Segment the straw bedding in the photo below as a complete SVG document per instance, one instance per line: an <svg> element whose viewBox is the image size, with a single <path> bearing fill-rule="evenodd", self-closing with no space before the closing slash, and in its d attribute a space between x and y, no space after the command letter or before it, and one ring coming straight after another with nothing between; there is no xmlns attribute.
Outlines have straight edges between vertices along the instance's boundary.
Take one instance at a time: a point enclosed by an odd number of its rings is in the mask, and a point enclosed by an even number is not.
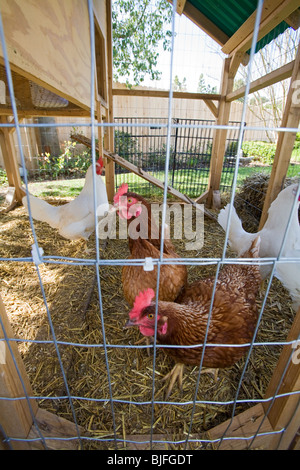
<svg viewBox="0 0 300 470"><path fill-rule="evenodd" d="M240 218L242 219L244 229L250 232L257 232L263 208L265 197L268 187L270 178L269 174L261 173L255 173L245 179L242 186L236 195L234 205ZM284 188L299 181L299 177L291 177L285 179ZM300 219L300 211L299 213L299 221Z"/></svg>
<svg viewBox="0 0 300 470"><path fill-rule="evenodd" d="M113 439L113 423L109 393L109 385L103 347L85 347L86 344L96 346L103 343L102 326L97 289L94 283L96 268L89 266L60 265L46 263L39 266L57 341L79 343L84 346L58 345L70 393L76 397L73 402L78 423L83 427L90 438ZM35 267L32 263L10 262L0 261L1 287L0 292L16 337L28 340L52 341L52 335ZM146 349L134 349L112 348L108 346L107 353L113 399L132 401L136 403L152 400L153 351L148 355ZM104 325L107 345L135 345L141 338L139 331L134 329L123 330L128 317L129 307L123 297L121 281L121 266L105 266L100 271ZM38 397L66 397L66 391L54 345L26 342L18 343L34 393ZM292 322L293 313L289 296L278 281L274 280L260 327L257 341L284 341ZM259 399L263 397L281 350L280 346L254 347L238 399ZM23 207L19 207L1 217L0 257L21 257L30 256L33 240L28 218ZM167 440L184 439L189 429L192 405L155 404L153 415L153 433ZM151 434L152 405L114 403L116 434L120 439ZM201 375L197 400L227 401L234 399L244 361L242 360L230 369L220 370L217 382L209 375ZM95 236L90 237L88 247L94 251L86 255L83 243L65 240L46 224L35 222L35 227L40 246L44 249L45 255L57 255L82 258L94 256ZM205 436L206 431L229 418L233 407L229 405L201 405L196 405L192 428L192 436ZM219 257L222 252L224 233L217 223L205 218L205 237L204 246L199 252L185 252L183 240L174 240L178 253L184 257ZM197 367L186 367L182 393L175 385L170 400L177 402L193 401L197 376ZM155 400L164 400L164 383L161 378L173 367L173 361L158 349L155 370ZM73 420L68 398L53 399L43 398L38 400L40 406L69 420ZM99 253L106 259L125 259L129 255L127 240L108 240L106 248ZM189 281L214 274L215 266L188 266ZM90 440L83 443L86 449L114 449L114 441L103 442ZM246 403L237 406L236 414L253 405ZM206 444L193 444L194 448L203 448ZM64 201L56 199L49 202L60 203ZM262 291L258 304L264 299ZM126 444L121 443L119 448L126 448ZM103 402L91 401L102 398Z"/></svg>

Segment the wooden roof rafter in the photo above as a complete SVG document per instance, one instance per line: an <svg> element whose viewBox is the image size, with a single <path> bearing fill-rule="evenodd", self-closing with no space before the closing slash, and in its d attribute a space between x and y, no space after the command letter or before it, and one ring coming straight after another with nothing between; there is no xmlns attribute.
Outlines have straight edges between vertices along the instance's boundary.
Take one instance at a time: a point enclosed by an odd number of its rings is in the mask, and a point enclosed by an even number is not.
<svg viewBox="0 0 300 470"><path fill-rule="evenodd" d="M258 37L258 41L262 38L293 13L299 6L299 0L265 0L263 6L261 17L260 27ZM231 55L237 51L244 52L250 49L252 41L253 33L257 9L252 14L226 43L222 46L222 52L226 54Z"/></svg>
<svg viewBox="0 0 300 470"><path fill-rule="evenodd" d="M177 13L182 14L182 13L186 16L196 25L204 31L211 37L220 45L222 46L226 43L229 38L230 37L226 34L219 28L209 19L188 1L180 2L177 8ZM171 4L173 1L169 0Z"/></svg>
<svg viewBox="0 0 300 470"><path fill-rule="evenodd" d="M229 35L224 23L222 28L209 18L209 8L206 15L202 12L204 6L209 7L210 0L199 2L199 8L196 7L197 3L196 1L191 2L187 0L177 0L177 13L185 15L195 24L204 31L222 47L222 52L227 55L232 55L239 51L245 53L250 49L251 45L256 14L256 8L247 18L243 23L237 24L236 30ZM259 37L259 39L263 38L279 24L284 22L296 29L300 23L300 0L264 0ZM221 7L219 16L224 15ZM173 4L172 0L168 1ZM242 18L238 19L241 22Z"/></svg>
<svg viewBox="0 0 300 470"><path fill-rule="evenodd" d="M283 66L257 79L250 83L250 87L249 92L250 94L272 85L287 78L291 77L293 70L295 61L291 61ZM244 96L246 88L247 87L243 86L242 87L227 94L226 97L226 101L233 101L238 99Z"/></svg>

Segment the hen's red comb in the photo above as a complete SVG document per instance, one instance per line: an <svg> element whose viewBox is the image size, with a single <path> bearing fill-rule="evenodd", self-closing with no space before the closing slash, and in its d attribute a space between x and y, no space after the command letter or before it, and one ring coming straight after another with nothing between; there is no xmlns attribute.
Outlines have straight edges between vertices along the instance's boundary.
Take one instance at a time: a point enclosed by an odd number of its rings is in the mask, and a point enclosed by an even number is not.
<svg viewBox="0 0 300 470"><path fill-rule="evenodd" d="M138 317L143 309L151 304L151 302L155 294L154 290L150 288L149 288L144 291L145 292L140 292L136 297L134 303L133 309L129 312L129 315L130 319Z"/></svg>
<svg viewBox="0 0 300 470"><path fill-rule="evenodd" d="M123 183L118 189L118 190L114 197L114 204L117 204L119 200L120 197L128 192L128 185L127 183Z"/></svg>
<svg viewBox="0 0 300 470"><path fill-rule="evenodd" d="M100 156L96 163L96 171L97 175L101 175L102 173L104 164L102 156Z"/></svg>

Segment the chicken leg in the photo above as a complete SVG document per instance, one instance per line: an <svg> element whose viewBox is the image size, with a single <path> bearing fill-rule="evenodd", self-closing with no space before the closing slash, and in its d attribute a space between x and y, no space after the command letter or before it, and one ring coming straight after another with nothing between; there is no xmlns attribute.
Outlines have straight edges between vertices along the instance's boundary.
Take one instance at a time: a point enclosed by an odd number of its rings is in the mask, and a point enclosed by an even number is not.
<svg viewBox="0 0 300 470"><path fill-rule="evenodd" d="M183 372L184 368L184 364L182 363L176 363L172 370L163 378L163 381L168 381L169 379L169 384L166 395L166 399L168 399L172 390L176 380L178 379L178 382L180 390L182 390Z"/></svg>
<svg viewBox="0 0 300 470"><path fill-rule="evenodd" d="M163 381L168 381L169 379L169 384L166 395L166 399L168 399L175 383L177 378L180 390L182 390L184 364L180 363L177 363L173 368L163 379ZM202 368L200 374L213 374L214 380L216 382L217 382L218 372L219 369L215 368Z"/></svg>

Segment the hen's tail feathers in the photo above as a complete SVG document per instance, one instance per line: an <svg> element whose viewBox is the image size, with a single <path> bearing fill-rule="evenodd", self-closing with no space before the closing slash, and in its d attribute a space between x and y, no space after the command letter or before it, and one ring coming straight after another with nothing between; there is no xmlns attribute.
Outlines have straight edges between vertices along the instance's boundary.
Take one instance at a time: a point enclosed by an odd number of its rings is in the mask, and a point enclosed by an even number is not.
<svg viewBox="0 0 300 470"><path fill-rule="evenodd" d="M54 228L58 228L59 218L59 207L53 206L41 199L32 195L29 195L30 200L30 204L31 214L34 219L40 221L47 223ZM22 203L28 212L28 205L27 196L22 197Z"/></svg>
<svg viewBox="0 0 300 470"><path fill-rule="evenodd" d="M240 256L241 254L249 249L251 242L256 235L248 233L243 229L241 220L238 216L234 207L232 207L229 232L228 237L228 242L230 247ZM229 210L230 206L228 203L225 208L221 210L218 216L218 221L225 232L227 228Z"/></svg>
<svg viewBox="0 0 300 470"><path fill-rule="evenodd" d="M242 234L246 233L242 226L241 220L239 218L234 207L232 207L232 211L231 216L229 234L229 239L233 237L236 234ZM227 227L229 211L230 206L228 203L220 212L218 216L218 221L225 232L227 228Z"/></svg>

